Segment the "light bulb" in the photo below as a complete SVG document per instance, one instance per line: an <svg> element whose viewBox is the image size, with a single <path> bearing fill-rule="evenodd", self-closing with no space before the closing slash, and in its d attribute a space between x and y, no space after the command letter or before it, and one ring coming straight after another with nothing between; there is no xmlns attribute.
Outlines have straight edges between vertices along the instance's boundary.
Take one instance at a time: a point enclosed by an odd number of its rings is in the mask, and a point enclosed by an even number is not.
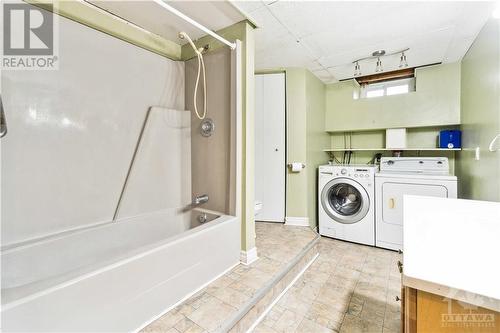
<svg viewBox="0 0 500 333"><path fill-rule="evenodd" d="M408 67L407 59L405 54L403 51L401 54L399 68L406 67Z"/></svg>
<svg viewBox="0 0 500 333"><path fill-rule="evenodd" d="M355 67L354 76L358 76L361 75L360 66L358 62L355 62Z"/></svg>
<svg viewBox="0 0 500 333"><path fill-rule="evenodd" d="M376 67L375 71L378 72L382 72L383 70L382 63L379 57L377 59Z"/></svg>

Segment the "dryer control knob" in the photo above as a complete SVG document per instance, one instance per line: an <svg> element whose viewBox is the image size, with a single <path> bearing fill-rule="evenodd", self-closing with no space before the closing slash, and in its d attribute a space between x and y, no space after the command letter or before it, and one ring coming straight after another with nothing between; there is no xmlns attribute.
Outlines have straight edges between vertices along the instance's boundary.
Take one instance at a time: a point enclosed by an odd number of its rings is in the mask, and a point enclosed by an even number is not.
<svg viewBox="0 0 500 333"><path fill-rule="evenodd" d="M345 168L341 170L341 174L343 175L347 174L347 168L346 170Z"/></svg>

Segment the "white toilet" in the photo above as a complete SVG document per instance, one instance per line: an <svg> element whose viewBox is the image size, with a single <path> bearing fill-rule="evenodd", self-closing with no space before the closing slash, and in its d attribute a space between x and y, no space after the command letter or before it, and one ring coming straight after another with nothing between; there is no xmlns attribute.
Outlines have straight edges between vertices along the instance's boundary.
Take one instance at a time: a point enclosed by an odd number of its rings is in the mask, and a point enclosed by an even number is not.
<svg viewBox="0 0 500 333"><path fill-rule="evenodd" d="M254 216L257 217L262 209L262 202L258 200L255 201Z"/></svg>

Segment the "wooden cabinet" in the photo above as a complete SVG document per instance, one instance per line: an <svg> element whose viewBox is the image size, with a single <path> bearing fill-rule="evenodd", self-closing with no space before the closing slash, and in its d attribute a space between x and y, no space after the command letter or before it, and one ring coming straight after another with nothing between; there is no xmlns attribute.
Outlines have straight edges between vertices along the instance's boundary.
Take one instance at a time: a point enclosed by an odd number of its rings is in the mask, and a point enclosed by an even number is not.
<svg viewBox="0 0 500 333"><path fill-rule="evenodd" d="M403 287L402 294L402 315L403 319L402 330L406 333L500 333L500 313L487 309L444 297L424 291L407 287Z"/></svg>

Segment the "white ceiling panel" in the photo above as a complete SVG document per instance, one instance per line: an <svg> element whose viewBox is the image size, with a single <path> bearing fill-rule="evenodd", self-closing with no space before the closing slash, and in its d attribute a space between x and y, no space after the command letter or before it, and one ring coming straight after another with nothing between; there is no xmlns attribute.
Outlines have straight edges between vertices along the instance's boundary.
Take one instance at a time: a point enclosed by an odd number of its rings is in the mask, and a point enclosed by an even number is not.
<svg viewBox="0 0 500 333"><path fill-rule="evenodd" d="M193 40L201 37L207 34L167 11L153 0L86 0L86 1L147 30L170 40L183 44L188 41L178 39L178 32L185 31ZM246 18L237 8L227 1L164 1L170 5L209 29L216 31L241 21Z"/></svg>
<svg viewBox="0 0 500 333"><path fill-rule="evenodd" d="M255 20L259 27L256 33L256 70L262 69L286 67L304 67L309 69L325 83L353 77L353 60L371 55L374 50L382 49L391 52L408 47L407 58L410 67L435 63L460 61L494 9L496 1L412 1L408 2L392 1L368 1L364 2L350 1L250 1L235 3L244 13ZM385 72L398 69L399 56L382 58ZM361 65L363 74L373 74L375 67L375 61L363 61Z"/></svg>

